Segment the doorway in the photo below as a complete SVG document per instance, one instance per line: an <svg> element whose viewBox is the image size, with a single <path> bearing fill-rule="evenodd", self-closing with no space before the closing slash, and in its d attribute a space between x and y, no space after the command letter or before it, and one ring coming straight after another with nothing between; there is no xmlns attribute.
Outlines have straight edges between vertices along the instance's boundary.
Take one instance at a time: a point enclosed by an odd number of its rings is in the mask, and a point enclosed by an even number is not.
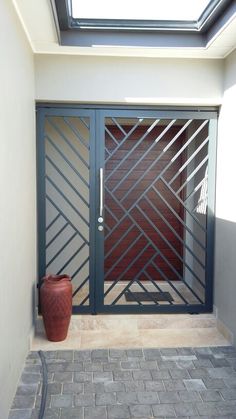
<svg viewBox="0 0 236 419"><path fill-rule="evenodd" d="M212 282L214 215L215 157L216 151L216 113L212 111L182 111L129 109L69 108L38 107L38 134L37 147L38 153L39 279L46 273L66 273L71 276L73 287L73 313L159 313L212 311Z"/></svg>

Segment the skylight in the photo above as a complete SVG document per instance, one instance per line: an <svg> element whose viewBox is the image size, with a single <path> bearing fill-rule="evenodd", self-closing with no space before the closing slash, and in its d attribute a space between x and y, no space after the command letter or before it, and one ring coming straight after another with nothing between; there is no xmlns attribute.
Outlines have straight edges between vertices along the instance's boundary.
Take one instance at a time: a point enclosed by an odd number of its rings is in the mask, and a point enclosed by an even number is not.
<svg viewBox="0 0 236 419"><path fill-rule="evenodd" d="M197 21L210 2L210 0L121 0L117 1L107 0L71 0L72 4L72 17L75 19L110 19L114 20L118 19L127 20L163 20L174 21L178 20L185 21Z"/></svg>

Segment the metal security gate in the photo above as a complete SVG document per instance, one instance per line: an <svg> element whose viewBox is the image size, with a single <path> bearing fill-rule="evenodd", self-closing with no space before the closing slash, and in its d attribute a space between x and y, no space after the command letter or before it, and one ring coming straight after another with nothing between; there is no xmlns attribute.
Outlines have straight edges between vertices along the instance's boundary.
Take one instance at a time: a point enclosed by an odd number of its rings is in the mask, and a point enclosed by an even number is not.
<svg viewBox="0 0 236 419"><path fill-rule="evenodd" d="M111 109L49 108L40 107L38 111L38 156L39 278L47 272L66 273L72 276L73 292L73 309L75 313L97 312L132 313L202 312L212 310L213 279L214 205L215 181L216 132L217 115L212 111L188 111Z"/></svg>

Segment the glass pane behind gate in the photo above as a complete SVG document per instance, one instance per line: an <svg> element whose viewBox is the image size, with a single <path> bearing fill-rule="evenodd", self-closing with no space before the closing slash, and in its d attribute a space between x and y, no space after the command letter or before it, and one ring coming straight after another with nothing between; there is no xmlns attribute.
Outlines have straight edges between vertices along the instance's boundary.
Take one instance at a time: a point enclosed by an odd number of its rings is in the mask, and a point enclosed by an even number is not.
<svg viewBox="0 0 236 419"><path fill-rule="evenodd" d="M208 120L170 120L114 118L106 118L105 125L105 215L104 305L191 305L205 303L205 283L207 199L208 139Z"/></svg>
<svg viewBox="0 0 236 419"><path fill-rule="evenodd" d="M47 116L45 124L45 151L46 193L46 273L65 273L71 276L73 288L73 305L89 305L89 243L90 239L89 228L89 118L71 117L59 117Z"/></svg>

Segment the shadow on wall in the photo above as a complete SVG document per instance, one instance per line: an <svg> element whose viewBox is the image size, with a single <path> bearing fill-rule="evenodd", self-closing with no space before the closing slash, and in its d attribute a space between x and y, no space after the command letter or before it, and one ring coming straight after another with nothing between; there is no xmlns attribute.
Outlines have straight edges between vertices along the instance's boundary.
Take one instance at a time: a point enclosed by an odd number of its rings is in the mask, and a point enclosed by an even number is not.
<svg viewBox="0 0 236 419"><path fill-rule="evenodd" d="M234 335L234 344L236 344L236 265L235 260L236 238L236 222L229 221L221 218L216 218L215 239L215 260L214 303L218 310L218 317L230 330Z"/></svg>

